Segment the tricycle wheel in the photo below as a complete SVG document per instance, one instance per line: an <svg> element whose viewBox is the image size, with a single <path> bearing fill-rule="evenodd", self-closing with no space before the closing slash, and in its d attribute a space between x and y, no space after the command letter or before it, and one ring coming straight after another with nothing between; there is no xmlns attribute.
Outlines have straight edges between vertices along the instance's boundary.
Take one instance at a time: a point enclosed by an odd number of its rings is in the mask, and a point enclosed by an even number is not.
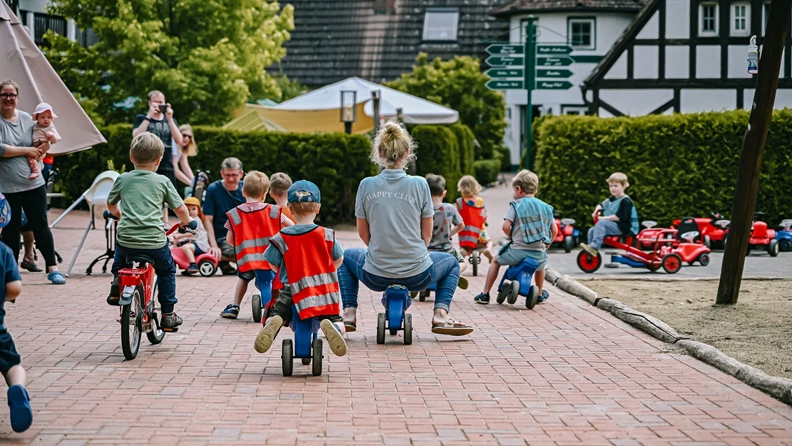
<svg viewBox="0 0 792 446"><path fill-rule="evenodd" d="M201 275L205 277L209 277L215 274L217 267L212 261L208 260L203 260L198 264L198 268Z"/></svg>
<svg viewBox="0 0 792 446"><path fill-rule="evenodd" d="M412 314L405 314L404 327L404 345L412 345Z"/></svg>
<svg viewBox="0 0 792 446"><path fill-rule="evenodd" d="M528 295L526 298L526 307L529 309L533 309L538 302L539 296L538 286L532 285L529 290Z"/></svg>
<svg viewBox="0 0 792 446"><path fill-rule="evenodd" d="M260 294L255 294L251 296L252 310L253 320L258 323L261 322L262 316L262 302Z"/></svg>
<svg viewBox="0 0 792 446"><path fill-rule="evenodd" d="M303 366L304 365L309 365L311 362L311 358L309 357L305 357L307 358L301 358Z"/></svg>
<svg viewBox="0 0 792 446"><path fill-rule="evenodd" d="M704 244L706 247L711 249L712 245L711 239L709 235L705 235L704 238Z"/></svg>
<svg viewBox="0 0 792 446"><path fill-rule="evenodd" d="M681 257L677 254L669 254L664 256L662 260L662 266L666 273L673 274L677 273L681 269L682 263Z"/></svg>
<svg viewBox="0 0 792 446"><path fill-rule="evenodd" d="M511 287L511 291L510 295L507 296L507 301L508 303L513 305L517 300L519 296L520 286L520 282L517 280L511 282L512 286Z"/></svg>
<svg viewBox="0 0 792 446"><path fill-rule="evenodd" d="M507 297L511 295L512 281L504 281L502 286L498 293L496 300L497 304L502 304L506 299Z"/></svg>
<svg viewBox="0 0 792 446"><path fill-rule="evenodd" d="M566 253L572 252L571 251L574 245L574 242L572 236L566 236L563 243L564 249Z"/></svg>
<svg viewBox="0 0 792 446"><path fill-rule="evenodd" d="M292 339L284 339L282 342L282 366L283 376L291 376L293 372L293 354Z"/></svg>
<svg viewBox="0 0 792 446"><path fill-rule="evenodd" d="M584 250L582 250L577 257L577 265L583 272L588 273L593 273L599 269L602 263L602 257L598 252L597 256L593 256Z"/></svg>
<svg viewBox="0 0 792 446"><path fill-rule="evenodd" d="M472 272L473 276L477 276L478 272L478 266L480 259L479 255L477 251L473 251L470 257L470 261L472 265Z"/></svg>
<svg viewBox="0 0 792 446"><path fill-rule="evenodd" d="M709 254L705 253L700 255L698 260L702 266L707 266L710 262L710 258Z"/></svg>
<svg viewBox="0 0 792 446"><path fill-rule="evenodd" d="M320 339L315 339L312 344L313 362L312 368L312 372L313 376L320 376L322 373L322 365L323 341Z"/></svg>
<svg viewBox="0 0 792 446"><path fill-rule="evenodd" d="M384 344L385 341L386 317L385 313L378 313L377 332L377 344Z"/></svg>
<svg viewBox="0 0 792 446"><path fill-rule="evenodd" d="M771 257L775 257L777 256L779 252L779 248L778 241L774 239L769 242L767 249L768 253Z"/></svg>
<svg viewBox="0 0 792 446"><path fill-rule="evenodd" d="M782 251L788 251L792 250L792 241L785 239L783 239L779 241L779 250Z"/></svg>

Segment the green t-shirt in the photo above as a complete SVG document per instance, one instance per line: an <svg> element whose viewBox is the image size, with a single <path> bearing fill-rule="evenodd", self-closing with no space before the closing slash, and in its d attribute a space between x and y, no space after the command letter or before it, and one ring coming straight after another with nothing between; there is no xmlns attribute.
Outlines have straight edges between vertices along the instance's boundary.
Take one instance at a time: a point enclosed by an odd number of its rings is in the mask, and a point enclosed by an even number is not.
<svg viewBox="0 0 792 446"><path fill-rule="evenodd" d="M184 205L172 183L167 177L145 170L134 170L121 175L116 179L108 198L109 203L114 204L121 203L120 207L122 216L117 231L117 244L127 248L150 249L160 249L167 244L163 222L163 203L167 203L172 210Z"/></svg>

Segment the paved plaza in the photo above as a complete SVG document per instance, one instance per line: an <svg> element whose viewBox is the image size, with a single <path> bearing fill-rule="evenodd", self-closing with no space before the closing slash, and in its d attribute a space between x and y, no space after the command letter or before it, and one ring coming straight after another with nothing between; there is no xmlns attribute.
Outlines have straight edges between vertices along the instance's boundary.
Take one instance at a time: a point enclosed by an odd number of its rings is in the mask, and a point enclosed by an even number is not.
<svg viewBox="0 0 792 446"><path fill-rule="evenodd" d="M476 327L472 335L460 338L433 335L430 330L432 302L415 302L411 308L415 329L413 345L404 346L401 336L387 336L386 345L376 345L376 313L380 311L379 296L362 288L357 332L348 335L349 355L335 358L326 346L324 375L311 377L309 367L295 364L294 376L286 378L281 375L280 342L267 354L258 355L252 345L260 325L252 321L249 298L243 302L240 320L219 319L219 312L232 300L235 277L177 277L178 312L186 321L178 333L167 335L163 343L153 347L144 339L137 359L125 362L121 349L117 310L104 303L111 277L97 270L93 276L83 274L89 261L104 250L103 232L92 231L66 286L47 285L44 274L23 272L24 291L16 304L7 304L7 322L29 374L29 386L35 417L32 428L23 434L12 434L6 411L0 418L0 444L111 444L226 444L343 445L392 444L435 445L792 445L792 408L664 344L571 296L550 287L551 299L530 311L521 306L475 305L471 299L483 285L483 277L469 277L471 289L457 292L451 315ZM75 211L54 229L57 249L64 257L64 270L81 236L88 213ZM338 234L344 247L363 246L352 231ZM508 201L509 190L489 191ZM494 203L490 214L499 221L501 212ZM0 405L5 406L5 392L0 392ZM291 334L285 329L278 340Z"/></svg>

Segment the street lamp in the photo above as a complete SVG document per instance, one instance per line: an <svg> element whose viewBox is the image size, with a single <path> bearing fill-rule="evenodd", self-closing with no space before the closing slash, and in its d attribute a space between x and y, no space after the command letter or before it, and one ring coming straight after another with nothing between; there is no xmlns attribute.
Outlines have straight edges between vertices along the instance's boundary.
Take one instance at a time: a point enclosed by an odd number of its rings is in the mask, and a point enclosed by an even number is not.
<svg viewBox="0 0 792 446"><path fill-rule="evenodd" d="M356 100L357 92L354 90L341 90L340 95L341 104L340 111L340 120L344 123L345 131L348 135L352 133L352 125L356 120Z"/></svg>

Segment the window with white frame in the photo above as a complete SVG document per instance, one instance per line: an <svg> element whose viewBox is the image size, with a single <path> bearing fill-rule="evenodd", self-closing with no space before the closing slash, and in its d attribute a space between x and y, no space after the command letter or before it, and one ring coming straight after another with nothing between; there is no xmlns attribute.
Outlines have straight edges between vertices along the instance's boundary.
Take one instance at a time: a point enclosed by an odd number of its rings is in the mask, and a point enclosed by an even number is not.
<svg viewBox="0 0 792 446"><path fill-rule="evenodd" d="M731 5L731 35L745 36L749 34L750 22L750 13L751 11L749 3L735 3Z"/></svg>
<svg viewBox="0 0 792 446"><path fill-rule="evenodd" d="M588 111L588 108L584 106L562 106L562 115L586 115Z"/></svg>
<svg viewBox="0 0 792 446"><path fill-rule="evenodd" d="M425 13L423 35L423 41L456 41L457 37L459 18L459 13L458 9L445 8L441 9L427 9Z"/></svg>
<svg viewBox="0 0 792 446"><path fill-rule="evenodd" d="M699 30L699 34L703 36L718 36L718 3L702 3L699 7L699 19L700 25Z"/></svg>
<svg viewBox="0 0 792 446"><path fill-rule="evenodd" d="M592 18L570 18L568 21L568 31L567 29L569 43L574 49L591 50L595 49L595 20Z"/></svg>

